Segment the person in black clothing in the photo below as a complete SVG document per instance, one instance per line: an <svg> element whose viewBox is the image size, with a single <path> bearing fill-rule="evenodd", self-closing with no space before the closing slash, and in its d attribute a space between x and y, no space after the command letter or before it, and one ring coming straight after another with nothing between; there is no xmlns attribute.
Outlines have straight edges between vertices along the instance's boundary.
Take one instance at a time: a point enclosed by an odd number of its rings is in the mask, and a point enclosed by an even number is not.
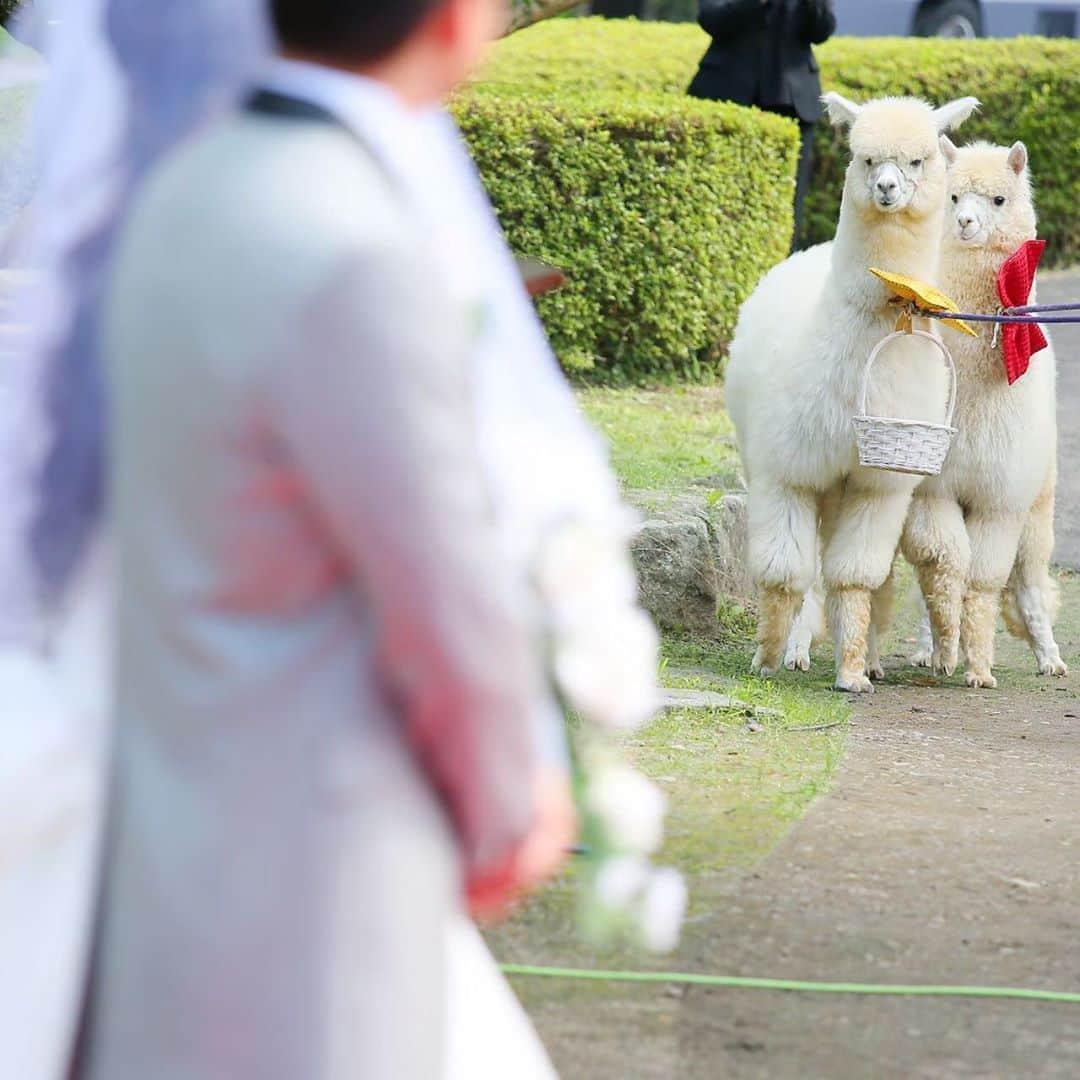
<svg viewBox="0 0 1080 1080"><path fill-rule="evenodd" d="M804 202L810 181L814 127L822 112L819 68L810 46L823 43L835 32L836 22L831 0L700 0L698 22L713 39L687 92L694 97L751 105L798 120L802 135L795 204L795 237L792 250L798 243Z"/></svg>

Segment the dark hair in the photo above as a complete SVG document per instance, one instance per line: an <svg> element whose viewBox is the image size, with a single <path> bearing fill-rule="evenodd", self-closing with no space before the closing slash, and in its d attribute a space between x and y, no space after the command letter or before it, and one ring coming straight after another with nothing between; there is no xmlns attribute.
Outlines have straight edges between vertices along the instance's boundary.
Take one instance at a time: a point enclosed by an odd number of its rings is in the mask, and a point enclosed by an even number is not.
<svg viewBox="0 0 1080 1080"><path fill-rule="evenodd" d="M352 63L371 63L385 58L403 44L425 16L445 0L271 0L273 22L282 47L310 54L346 60Z"/></svg>

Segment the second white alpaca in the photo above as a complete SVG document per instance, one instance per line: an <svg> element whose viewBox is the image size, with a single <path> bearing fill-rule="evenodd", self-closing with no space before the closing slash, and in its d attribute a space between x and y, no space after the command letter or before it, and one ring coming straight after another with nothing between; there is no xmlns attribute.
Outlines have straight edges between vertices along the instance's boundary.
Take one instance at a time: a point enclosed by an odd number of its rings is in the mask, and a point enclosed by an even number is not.
<svg viewBox="0 0 1080 1080"><path fill-rule="evenodd" d="M937 109L915 99L884 99L859 106L834 93L824 99L834 124L849 126L851 153L835 242L789 258L766 276L742 309L728 364L727 393L748 485L750 566L762 593L754 669L767 674L779 668L797 607L817 576L819 534L830 627L836 647L836 687L858 693L873 689L867 674L867 641L872 618L872 596L888 579L916 478L859 466L851 419L858 410L861 379L871 350L895 327L897 314L886 287L868 272L874 266L929 281L936 277L944 215L946 174L938 136L965 120L978 103L969 97ZM870 409L877 414L942 422L946 377L938 350L926 340L911 338L897 342L876 371Z"/></svg>
<svg viewBox="0 0 1080 1080"><path fill-rule="evenodd" d="M1053 518L1056 475L1056 363L1052 346L1033 356L1028 371L1011 387L1005 373L1002 349L991 326L982 323L978 339L949 335L959 376L956 424L959 430L940 477L925 480L915 495L903 537L903 553L915 566L930 617L933 647L927 660L939 673L952 674L962 645L967 664L966 681L971 687L992 687L993 642L998 599L1007 582L1004 610L1011 630L1031 643L1042 675L1067 673L1051 629L1058 593L1048 569L1054 541ZM948 220L938 284L965 311L990 314L1000 304L995 283L1002 263L1037 231L1025 144L1004 148L981 143L959 150L943 138L942 149L950 163Z"/></svg>

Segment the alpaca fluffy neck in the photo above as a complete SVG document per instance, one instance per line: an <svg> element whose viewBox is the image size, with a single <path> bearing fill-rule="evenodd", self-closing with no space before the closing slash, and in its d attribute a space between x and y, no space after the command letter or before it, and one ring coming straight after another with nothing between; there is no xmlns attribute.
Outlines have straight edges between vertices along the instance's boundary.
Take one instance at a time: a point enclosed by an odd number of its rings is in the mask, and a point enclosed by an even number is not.
<svg viewBox="0 0 1080 1080"><path fill-rule="evenodd" d="M964 312L993 314L1001 304L997 289L997 278L1002 265L1022 242L1033 237L1017 237L1014 245L1011 240L1004 246L966 247L951 239L946 241L941 260L941 288ZM1006 384L1000 341L993 347L994 329L992 324L978 324L973 327L979 335L978 340L965 338L960 342L954 341L955 335L949 335L957 364L969 374L993 383Z"/></svg>
<svg viewBox="0 0 1080 1080"><path fill-rule="evenodd" d="M834 247L831 272L831 297L844 300L872 317L895 319L895 312L889 305L892 293L869 273L871 266L934 284L937 276L944 209L919 218L907 213L887 215L874 210L858 210L845 192Z"/></svg>

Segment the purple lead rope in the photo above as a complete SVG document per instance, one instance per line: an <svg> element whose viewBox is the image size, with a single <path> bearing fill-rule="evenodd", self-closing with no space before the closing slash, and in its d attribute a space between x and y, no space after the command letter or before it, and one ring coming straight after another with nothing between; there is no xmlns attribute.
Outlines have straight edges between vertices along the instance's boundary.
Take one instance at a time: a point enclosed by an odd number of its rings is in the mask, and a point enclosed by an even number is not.
<svg viewBox="0 0 1080 1080"><path fill-rule="evenodd" d="M1080 301L1075 303L1052 305L1034 305L1004 309L1003 313L994 315L960 313L915 309L915 314L920 317L943 319L953 319L981 323L1006 324L1059 324L1080 323ZM1074 315L1046 314L1055 312L1078 312Z"/></svg>

